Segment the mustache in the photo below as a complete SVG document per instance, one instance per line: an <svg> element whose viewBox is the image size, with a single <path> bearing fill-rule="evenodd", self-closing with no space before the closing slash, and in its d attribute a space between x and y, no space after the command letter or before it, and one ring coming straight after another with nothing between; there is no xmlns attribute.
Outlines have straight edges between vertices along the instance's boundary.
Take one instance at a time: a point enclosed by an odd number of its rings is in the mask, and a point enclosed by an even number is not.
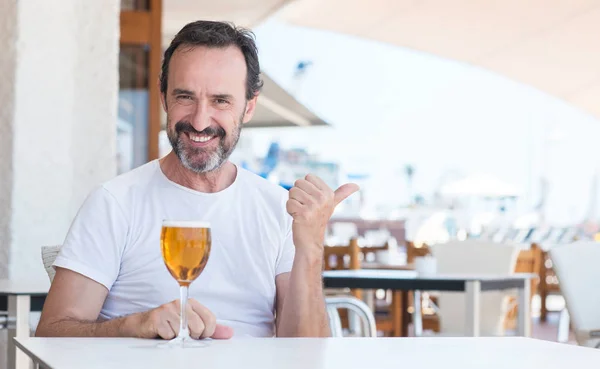
<svg viewBox="0 0 600 369"><path fill-rule="evenodd" d="M218 126L216 127L208 127L202 130L203 131L198 131L194 128L190 122L185 121L181 121L176 123L174 128L177 134L186 133L191 133L201 135L213 136L221 138L225 137L226 133L224 129Z"/></svg>

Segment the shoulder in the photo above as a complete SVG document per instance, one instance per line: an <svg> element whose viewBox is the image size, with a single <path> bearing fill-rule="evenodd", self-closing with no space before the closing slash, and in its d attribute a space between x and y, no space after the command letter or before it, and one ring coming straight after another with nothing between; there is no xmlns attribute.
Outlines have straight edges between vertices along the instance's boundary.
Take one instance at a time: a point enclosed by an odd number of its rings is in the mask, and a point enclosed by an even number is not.
<svg viewBox="0 0 600 369"><path fill-rule="evenodd" d="M262 177L247 170L239 168L237 173L240 177L240 183L241 191L247 196L251 196L254 204L257 208L257 214L263 214L267 217L272 217L278 224L281 230L286 234L291 225L291 218L286 209L286 203L289 197L289 191L277 184L271 182Z"/></svg>
<svg viewBox="0 0 600 369"><path fill-rule="evenodd" d="M88 218L97 220L102 215L107 214L128 219L129 209L131 209L136 197L143 197L146 188L153 182L156 171L158 167L157 162L150 162L131 171L118 176L94 187L87 196L79 210L77 218L87 219Z"/></svg>
<svg viewBox="0 0 600 369"><path fill-rule="evenodd" d="M250 192L263 199L278 205L279 206L287 201L288 197L288 191L284 188L277 184L273 183L262 177L245 169L238 167L239 184L244 192Z"/></svg>
<svg viewBox="0 0 600 369"><path fill-rule="evenodd" d="M245 169L238 168L239 184L240 189L244 197L250 199L255 210L254 214L258 217L272 220L278 227L283 237L291 232L292 222L292 218L287 211L286 206L289 196L288 190L279 185L269 181L262 177Z"/></svg>
<svg viewBox="0 0 600 369"><path fill-rule="evenodd" d="M160 168L157 160L154 160L138 167L128 172L124 173L105 182L100 185L98 190L104 191L116 200L120 202L130 197L135 192L142 192L152 184L155 179L157 172Z"/></svg>

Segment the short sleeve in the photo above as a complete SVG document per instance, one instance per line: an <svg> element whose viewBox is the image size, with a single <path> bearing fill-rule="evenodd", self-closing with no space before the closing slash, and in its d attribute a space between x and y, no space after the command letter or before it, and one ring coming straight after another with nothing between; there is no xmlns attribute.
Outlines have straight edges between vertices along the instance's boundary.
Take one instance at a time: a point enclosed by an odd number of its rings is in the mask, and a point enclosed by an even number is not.
<svg viewBox="0 0 600 369"><path fill-rule="evenodd" d="M289 272L291 271L294 259L295 253L295 247L293 242L292 225L292 219L289 215L286 219L286 228L284 233L283 241L280 247L278 260L277 261L276 271L276 275Z"/></svg>
<svg viewBox="0 0 600 369"><path fill-rule="evenodd" d="M100 187L91 193L80 208L72 224L59 254L53 266L69 269L85 276L103 285L110 290L119 273L122 254L126 243L128 231L128 222L122 209L113 195L104 188Z"/></svg>

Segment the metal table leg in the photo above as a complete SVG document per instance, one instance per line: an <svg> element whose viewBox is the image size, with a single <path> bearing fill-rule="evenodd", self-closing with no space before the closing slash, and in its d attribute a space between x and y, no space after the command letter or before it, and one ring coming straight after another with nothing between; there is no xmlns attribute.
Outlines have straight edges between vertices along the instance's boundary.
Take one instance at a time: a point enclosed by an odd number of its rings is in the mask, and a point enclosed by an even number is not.
<svg viewBox="0 0 600 369"><path fill-rule="evenodd" d="M33 368L33 363L26 354L16 348L13 339L15 337L23 338L30 336L29 318L30 310L30 295L10 295L8 298L8 320L9 324L8 335L8 368L23 369Z"/></svg>
<svg viewBox="0 0 600 369"><path fill-rule="evenodd" d="M413 312L413 316L414 336L418 337L422 336L423 332L422 323L422 308L421 291L415 290L413 293L413 306L414 310Z"/></svg>
<svg viewBox="0 0 600 369"><path fill-rule="evenodd" d="M465 320L465 335L475 337L480 336L480 309L481 287L480 281L467 281L465 288L466 306L465 313L466 311Z"/></svg>
<svg viewBox="0 0 600 369"><path fill-rule="evenodd" d="M531 318L530 295L530 283L531 283L529 279L524 279L523 288L518 288L518 335L526 337L531 337Z"/></svg>

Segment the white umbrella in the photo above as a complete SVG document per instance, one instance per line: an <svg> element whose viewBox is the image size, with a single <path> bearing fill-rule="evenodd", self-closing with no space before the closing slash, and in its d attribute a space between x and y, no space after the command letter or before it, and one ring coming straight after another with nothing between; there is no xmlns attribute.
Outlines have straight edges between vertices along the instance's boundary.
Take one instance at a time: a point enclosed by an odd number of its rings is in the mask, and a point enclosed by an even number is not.
<svg viewBox="0 0 600 369"><path fill-rule="evenodd" d="M509 183L507 183L489 175L479 174L472 175L443 186L440 192L445 196L474 196L494 198L518 197L520 194L516 187Z"/></svg>

